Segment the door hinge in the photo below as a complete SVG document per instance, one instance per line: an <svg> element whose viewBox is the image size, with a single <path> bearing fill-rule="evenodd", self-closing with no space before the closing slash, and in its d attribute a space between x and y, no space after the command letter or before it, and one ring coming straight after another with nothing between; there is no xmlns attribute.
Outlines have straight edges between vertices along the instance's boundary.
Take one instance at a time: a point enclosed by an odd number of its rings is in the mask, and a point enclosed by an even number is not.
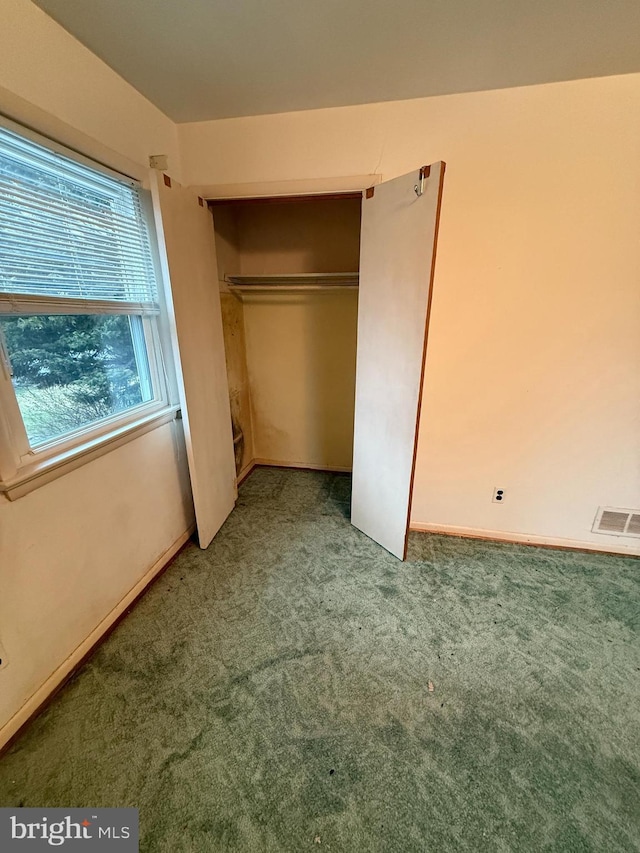
<svg viewBox="0 0 640 853"><path fill-rule="evenodd" d="M413 186L417 197L423 196L426 178L430 176L430 165L421 167L419 174L419 183Z"/></svg>

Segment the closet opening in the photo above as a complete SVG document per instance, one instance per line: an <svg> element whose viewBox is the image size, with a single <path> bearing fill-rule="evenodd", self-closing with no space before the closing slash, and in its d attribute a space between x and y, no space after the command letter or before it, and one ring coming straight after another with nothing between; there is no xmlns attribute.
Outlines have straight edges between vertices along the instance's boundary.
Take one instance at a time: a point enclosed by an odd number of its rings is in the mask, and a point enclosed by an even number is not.
<svg viewBox="0 0 640 853"><path fill-rule="evenodd" d="M213 214L237 477L241 479L255 465L270 465L334 471L352 471L353 449L359 266L362 192L340 194L265 198L220 199L208 202Z"/></svg>

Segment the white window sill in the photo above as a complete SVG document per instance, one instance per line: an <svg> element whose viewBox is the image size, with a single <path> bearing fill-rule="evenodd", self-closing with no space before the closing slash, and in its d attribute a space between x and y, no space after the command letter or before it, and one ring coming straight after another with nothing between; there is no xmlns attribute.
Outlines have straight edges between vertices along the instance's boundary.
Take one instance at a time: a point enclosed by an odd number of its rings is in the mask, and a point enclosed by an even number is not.
<svg viewBox="0 0 640 853"><path fill-rule="evenodd" d="M127 443L164 424L176 419L180 408L175 405L149 414L112 430L108 433L79 444L58 454L37 461L20 469L16 475L7 480L0 481L0 491L8 500L13 501L89 462Z"/></svg>

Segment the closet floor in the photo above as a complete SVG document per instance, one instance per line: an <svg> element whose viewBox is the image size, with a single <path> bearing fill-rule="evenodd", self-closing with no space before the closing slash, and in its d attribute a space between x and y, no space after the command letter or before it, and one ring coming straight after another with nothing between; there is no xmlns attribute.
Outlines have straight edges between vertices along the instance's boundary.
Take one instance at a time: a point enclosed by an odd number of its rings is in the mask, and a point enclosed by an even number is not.
<svg viewBox="0 0 640 853"><path fill-rule="evenodd" d="M73 680L0 761L0 806L134 806L140 809L142 851L438 851L628 851L640 849L640 719L638 627L640 564L632 558L558 551L421 534L412 534L408 562L400 563L349 524L349 476L259 468L242 485L237 507L207 551L189 545Z"/></svg>

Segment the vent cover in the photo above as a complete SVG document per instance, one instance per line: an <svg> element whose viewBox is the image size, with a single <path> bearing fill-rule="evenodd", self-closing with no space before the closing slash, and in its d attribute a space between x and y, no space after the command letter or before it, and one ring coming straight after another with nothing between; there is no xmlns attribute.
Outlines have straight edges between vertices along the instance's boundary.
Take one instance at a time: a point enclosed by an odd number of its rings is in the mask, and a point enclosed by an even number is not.
<svg viewBox="0 0 640 853"><path fill-rule="evenodd" d="M600 507L596 516L592 530L594 532L612 535L636 537L640 538L640 510L634 510L606 507Z"/></svg>

